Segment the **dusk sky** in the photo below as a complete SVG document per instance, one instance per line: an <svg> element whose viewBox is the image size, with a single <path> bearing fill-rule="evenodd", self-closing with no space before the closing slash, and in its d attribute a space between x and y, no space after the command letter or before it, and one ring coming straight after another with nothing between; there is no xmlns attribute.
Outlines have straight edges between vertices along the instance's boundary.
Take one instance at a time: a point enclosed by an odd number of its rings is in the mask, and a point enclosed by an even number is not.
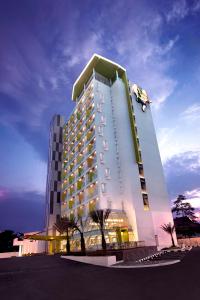
<svg viewBox="0 0 200 300"><path fill-rule="evenodd" d="M0 230L9 229L20 231L41 230L44 226L44 208L47 165L49 124L54 113L62 114L67 119L74 105L71 99L72 84L94 52L117 62L126 68L130 80L146 89L152 102L151 106L159 144L170 200L174 199L179 194L185 194L194 207L200 207L200 1L186 0L169 1L165 0L98 1L40 0L0 0L0 7L0 141Z"/></svg>

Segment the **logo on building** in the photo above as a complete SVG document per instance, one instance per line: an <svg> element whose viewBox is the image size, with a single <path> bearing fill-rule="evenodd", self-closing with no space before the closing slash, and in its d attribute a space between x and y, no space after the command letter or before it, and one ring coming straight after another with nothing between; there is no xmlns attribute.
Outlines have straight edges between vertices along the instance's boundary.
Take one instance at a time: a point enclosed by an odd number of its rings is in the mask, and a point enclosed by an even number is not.
<svg viewBox="0 0 200 300"><path fill-rule="evenodd" d="M133 84L131 88L132 92L134 93L136 97L136 101L142 105L142 110L144 113L147 107L151 102L149 99L147 94L146 91L137 85L135 84Z"/></svg>

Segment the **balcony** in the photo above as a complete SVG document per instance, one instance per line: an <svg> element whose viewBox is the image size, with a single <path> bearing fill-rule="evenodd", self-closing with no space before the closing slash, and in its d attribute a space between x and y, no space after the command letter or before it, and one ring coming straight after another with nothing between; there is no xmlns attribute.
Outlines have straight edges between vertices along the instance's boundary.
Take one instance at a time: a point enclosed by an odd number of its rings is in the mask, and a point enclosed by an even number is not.
<svg viewBox="0 0 200 300"><path fill-rule="evenodd" d="M92 129L88 131L86 135L86 143L90 141L95 135L95 131L96 130Z"/></svg>
<svg viewBox="0 0 200 300"><path fill-rule="evenodd" d="M69 183L67 179L66 178L63 182L62 187L62 188L64 191L67 187Z"/></svg>
<svg viewBox="0 0 200 300"><path fill-rule="evenodd" d="M81 176L81 174L82 176L84 172L84 168L81 164L81 166L79 166L76 173L77 177L77 178Z"/></svg>
<svg viewBox="0 0 200 300"><path fill-rule="evenodd" d="M75 202L75 198L74 197L70 199L68 203L68 208L71 209L74 207Z"/></svg>
<svg viewBox="0 0 200 300"><path fill-rule="evenodd" d="M82 205L78 207L77 210L77 215L78 217L82 217L83 216L85 211L85 207Z"/></svg>
<svg viewBox="0 0 200 300"><path fill-rule="evenodd" d="M94 125L94 117L91 117L86 123L86 130L87 130L92 126Z"/></svg>
<svg viewBox="0 0 200 300"><path fill-rule="evenodd" d="M94 112L94 107L90 106L86 111L86 119L88 119Z"/></svg>
<svg viewBox="0 0 200 300"><path fill-rule="evenodd" d="M96 208L96 200L92 200L89 202L88 209L89 207L89 212L91 212L95 210Z"/></svg>
<svg viewBox="0 0 200 300"><path fill-rule="evenodd" d="M87 178L86 176L87 180L87 184L93 183L97 178L97 173L95 168L92 169L86 174Z"/></svg>
<svg viewBox="0 0 200 300"><path fill-rule="evenodd" d="M86 198L89 199L96 197L98 193L98 189L96 184L94 183L95 184L91 184L86 190Z"/></svg>
<svg viewBox="0 0 200 300"><path fill-rule="evenodd" d="M72 196L74 194L75 190L74 185L70 187L68 191L69 191L69 196Z"/></svg>
<svg viewBox="0 0 200 300"><path fill-rule="evenodd" d="M61 177L63 181L67 175L67 170L63 170L65 171L62 171L62 177Z"/></svg>
<svg viewBox="0 0 200 300"><path fill-rule="evenodd" d="M74 212L75 211L71 211L69 215L69 220L72 221L73 221L75 217Z"/></svg>
<svg viewBox="0 0 200 300"><path fill-rule="evenodd" d="M78 194L77 195L77 202L78 204L82 204L84 200L84 195L85 197L84 191L82 191Z"/></svg>
<svg viewBox="0 0 200 300"><path fill-rule="evenodd" d="M86 168L88 169L94 166L94 165L97 161L96 156L96 154L92 154L94 155L89 156L86 161Z"/></svg>
<svg viewBox="0 0 200 300"><path fill-rule="evenodd" d="M78 145L77 143L76 151L80 152L82 149L84 145L85 144L81 141L79 141Z"/></svg>
<svg viewBox="0 0 200 300"><path fill-rule="evenodd" d="M83 162L84 158L84 157L83 153L81 153L77 156L76 163L77 161L77 165L81 164Z"/></svg>
<svg viewBox="0 0 200 300"><path fill-rule="evenodd" d="M91 141L88 145L86 149L86 157L92 154L95 150L95 143Z"/></svg>
<svg viewBox="0 0 200 300"><path fill-rule="evenodd" d="M84 185L84 178L80 178L77 182L77 186L75 187L77 187L77 191L81 191L79 190L83 189Z"/></svg>
<svg viewBox="0 0 200 300"><path fill-rule="evenodd" d="M72 173L69 177L69 184L72 184L73 183L75 179L75 175L73 174Z"/></svg>

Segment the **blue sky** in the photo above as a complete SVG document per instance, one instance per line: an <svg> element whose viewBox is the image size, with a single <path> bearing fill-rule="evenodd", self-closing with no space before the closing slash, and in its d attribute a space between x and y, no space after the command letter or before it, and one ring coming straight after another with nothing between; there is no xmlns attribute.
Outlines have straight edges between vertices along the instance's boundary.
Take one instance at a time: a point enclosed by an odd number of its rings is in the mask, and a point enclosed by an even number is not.
<svg viewBox="0 0 200 300"><path fill-rule="evenodd" d="M55 1L51 0L9 1L2 0L0 4L0 34L1 38L0 57L0 155L1 159L0 172L0 229L10 228L17 230L39 230L43 226L44 204L49 123L54 113L59 113L67 117L73 108L71 97L72 84L93 53L97 53L117 62L126 68L131 81L139 84L146 89L152 101L152 110L169 193L171 200L181 193L185 193L195 207L200 207L200 98L199 94L200 76L200 0L156 1L139 0L125 1Z"/></svg>

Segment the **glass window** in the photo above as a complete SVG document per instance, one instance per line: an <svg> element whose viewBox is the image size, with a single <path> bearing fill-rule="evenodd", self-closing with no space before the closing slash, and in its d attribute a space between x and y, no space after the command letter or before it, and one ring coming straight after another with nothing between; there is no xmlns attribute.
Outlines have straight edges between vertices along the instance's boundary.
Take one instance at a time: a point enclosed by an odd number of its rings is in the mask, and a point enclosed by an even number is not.
<svg viewBox="0 0 200 300"><path fill-rule="evenodd" d="M143 199L144 210L149 210L150 209L149 206L148 195L143 193L142 195Z"/></svg>
<svg viewBox="0 0 200 300"><path fill-rule="evenodd" d="M105 168L105 176L106 178L110 178L110 168Z"/></svg>
<svg viewBox="0 0 200 300"><path fill-rule="evenodd" d="M105 193L106 191L106 183L101 183L101 187L102 193Z"/></svg>
<svg viewBox="0 0 200 300"><path fill-rule="evenodd" d="M109 148L108 147L108 143L106 139L104 139L103 142L103 146L104 150L108 150Z"/></svg>
<svg viewBox="0 0 200 300"><path fill-rule="evenodd" d="M103 163L104 163L104 153L102 152L100 152L100 162Z"/></svg>
<svg viewBox="0 0 200 300"><path fill-rule="evenodd" d="M103 136L103 126L99 125L98 128L98 134L101 136Z"/></svg>

